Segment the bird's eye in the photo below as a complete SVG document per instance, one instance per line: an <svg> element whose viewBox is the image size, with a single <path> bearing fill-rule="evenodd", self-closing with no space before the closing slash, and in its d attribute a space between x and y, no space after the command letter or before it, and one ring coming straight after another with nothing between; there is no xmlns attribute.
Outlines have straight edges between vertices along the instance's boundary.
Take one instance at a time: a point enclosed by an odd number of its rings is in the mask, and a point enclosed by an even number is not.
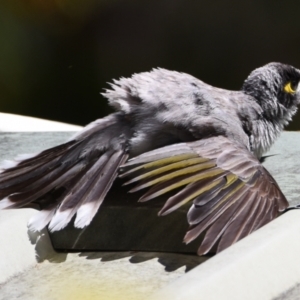
<svg viewBox="0 0 300 300"><path fill-rule="evenodd" d="M284 87L284 91L287 93L292 94L296 93L298 83L297 82L293 82L291 81L287 83L286 83Z"/></svg>

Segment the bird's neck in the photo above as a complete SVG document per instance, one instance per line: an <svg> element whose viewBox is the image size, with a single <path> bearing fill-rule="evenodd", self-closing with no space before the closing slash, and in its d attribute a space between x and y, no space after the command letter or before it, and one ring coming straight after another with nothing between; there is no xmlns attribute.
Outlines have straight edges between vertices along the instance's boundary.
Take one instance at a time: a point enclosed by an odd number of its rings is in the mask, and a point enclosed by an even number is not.
<svg viewBox="0 0 300 300"><path fill-rule="evenodd" d="M262 110L267 113L261 113L258 119L254 122L253 127L253 149L255 149L254 153L259 157L264 153L269 150L272 145L279 136L280 134L292 119L293 115L297 112L297 108L295 105L293 108L287 109L279 109L275 111L269 110Z"/></svg>
<svg viewBox="0 0 300 300"><path fill-rule="evenodd" d="M268 94L258 95L252 95L248 90L246 94L245 90L244 93L251 97L252 103L252 120L252 128L250 138L250 142L252 151L257 157L261 157L264 153L268 151L283 130L288 124L297 111L297 104L292 105L288 108L279 103L275 98Z"/></svg>
<svg viewBox="0 0 300 300"><path fill-rule="evenodd" d="M267 119L259 119L254 122L251 140L252 150L255 155L259 158L266 152L268 151L275 141L279 136L283 129L284 125L281 123L271 121Z"/></svg>

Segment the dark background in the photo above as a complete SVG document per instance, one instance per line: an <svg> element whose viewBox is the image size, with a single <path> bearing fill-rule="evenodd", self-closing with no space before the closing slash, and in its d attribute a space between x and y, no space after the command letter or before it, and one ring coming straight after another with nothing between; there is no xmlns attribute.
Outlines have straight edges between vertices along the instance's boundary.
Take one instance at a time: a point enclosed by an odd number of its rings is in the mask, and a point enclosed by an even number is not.
<svg viewBox="0 0 300 300"><path fill-rule="evenodd" d="M0 111L33 116L83 125L110 112L105 99L99 94L112 78L126 77L136 72L147 71L154 67L161 67L189 73L213 85L229 89L239 89L250 71L271 61L279 61L300 67L300 2L291 0L279 1L264 0L248 1L154 0L1 0L0 7ZM289 128L295 130L300 128L300 114Z"/></svg>

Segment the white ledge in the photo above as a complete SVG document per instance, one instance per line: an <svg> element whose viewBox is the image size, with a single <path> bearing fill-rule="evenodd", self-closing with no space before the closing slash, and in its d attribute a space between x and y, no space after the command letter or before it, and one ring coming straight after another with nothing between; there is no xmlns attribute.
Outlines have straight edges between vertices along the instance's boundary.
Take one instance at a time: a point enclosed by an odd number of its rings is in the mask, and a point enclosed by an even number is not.
<svg viewBox="0 0 300 300"><path fill-rule="evenodd" d="M60 122L47 120L26 116L4 113L0 113L0 131L11 132L23 132L32 131L36 132L47 131L78 131L83 127L76 125L68 124Z"/></svg>
<svg viewBox="0 0 300 300"><path fill-rule="evenodd" d="M228 300L252 300L257 299L261 300L282 299L300 299L292 297L293 289L299 289L300 277L300 211L290 211L217 255L211 258L186 274L168 285L147 299L155 300L170 299L176 300L183 299Z"/></svg>

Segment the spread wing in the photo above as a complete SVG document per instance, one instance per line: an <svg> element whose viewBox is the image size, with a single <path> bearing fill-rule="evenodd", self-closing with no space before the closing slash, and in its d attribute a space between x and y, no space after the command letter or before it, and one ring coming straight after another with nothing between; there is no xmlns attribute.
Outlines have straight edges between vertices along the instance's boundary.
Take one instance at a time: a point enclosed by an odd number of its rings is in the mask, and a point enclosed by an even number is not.
<svg viewBox="0 0 300 300"><path fill-rule="evenodd" d="M125 184L139 182L130 192L137 191L146 188L150 188L138 201L147 201L168 192L173 191L174 195L168 199L158 215L165 215L170 213L188 202L193 201L187 215L187 219L190 227L184 238L184 243L189 243L198 237L202 232L206 231L205 236L198 250L198 254L202 255L211 252L212 248L217 244L217 252L221 251L273 219L288 206L288 202L272 176L245 147L222 136L218 136L193 142L176 144L145 153L128 161L121 169L126 171L120 177L133 177Z"/></svg>
<svg viewBox="0 0 300 300"><path fill-rule="evenodd" d="M90 223L103 201L114 180L117 176L118 168L128 159L127 146L127 141L130 134L128 127L122 120L119 114L113 114L105 118L95 121L88 126L70 141L66 143L41 152L33 156L11 162L8 167L0 170L0 209L11 208L17 208L37 204L42 210L29 221L30 230L40 230L49 224L49 230L54 231L64 228L76 213L75 227L82 228Z"/></svg>

